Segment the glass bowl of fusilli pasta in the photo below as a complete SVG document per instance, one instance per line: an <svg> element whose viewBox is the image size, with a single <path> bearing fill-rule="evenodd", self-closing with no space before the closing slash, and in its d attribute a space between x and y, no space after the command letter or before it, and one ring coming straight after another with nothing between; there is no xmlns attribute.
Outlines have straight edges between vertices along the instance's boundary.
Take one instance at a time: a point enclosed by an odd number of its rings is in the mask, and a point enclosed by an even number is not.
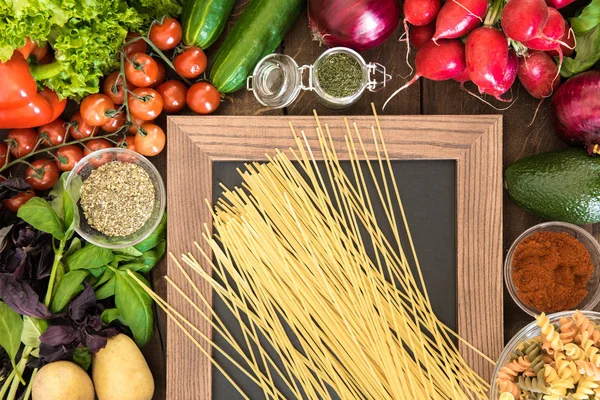
<svg viewBox="0 0 600 400"><path fill-rule="evenodd" d="M493 374L490 400L549 399L600 399L600 325L600 313L592 311L567 311L548 315L542 314L536 317L536 321L532 322L515 335L503 350L497 363Z"/></svg>

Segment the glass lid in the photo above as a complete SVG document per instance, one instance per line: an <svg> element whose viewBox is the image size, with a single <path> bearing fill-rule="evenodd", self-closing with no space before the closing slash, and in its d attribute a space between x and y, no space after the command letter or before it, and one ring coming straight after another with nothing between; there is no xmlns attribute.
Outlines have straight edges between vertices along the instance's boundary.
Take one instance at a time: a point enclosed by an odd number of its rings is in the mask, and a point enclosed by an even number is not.
<svg viewBox="0 0 600 400"><path fill-rule="evenodd" d="M301 89L302 71L298 66L294 59L287 55L275 53L267 56L258 63L254 70L253 76L249 77L247 81L247 89L253 91L255 96L260 103L268 107L279 108L285 107L294 101L298 96Z"/></svg>

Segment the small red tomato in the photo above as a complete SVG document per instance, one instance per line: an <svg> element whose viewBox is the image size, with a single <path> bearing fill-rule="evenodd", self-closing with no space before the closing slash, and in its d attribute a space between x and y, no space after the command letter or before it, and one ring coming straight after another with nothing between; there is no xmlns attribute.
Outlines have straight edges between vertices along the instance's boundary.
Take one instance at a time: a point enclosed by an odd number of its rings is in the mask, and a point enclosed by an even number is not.
<svg viewBox="0 0 600 400"><path fill-rule="evenodd" d="M159 68L156 61L149 55L142 53L135 53L130 56L129 59L125 61L125 75L127 80L137 87L148 87L157 81L158 77Z"/></svg>
<svg viewBox="0 0 600 400"><path fill-rule="evenodd" d="M165 145L166 139L164 132L160 127L154 124L145 123L135 136L134 144L137 152L145 156L153 156L159 154L163 149Z"/></svg>
<svg viewBox="0 0 600 400"><path fill-rule="evenodd" d="M158 61L156 61L157 65L159 69L157 79L155 83L154 83L149 87L154 88L156 88L157 87L165 81L166 77L166 70L162 62Z"/></svg>
<svg viewBox="0 0 600 400"><path fill-rule="evenodd" d="M84 122L91 126L100 126L107 122L111 117L110 112L114 111L115 105L109 97L103 94L92 94L85 98L80 105L80 113Z"/></svg>
<svg viewBox="0 0 600 400"><path fill-rule="evenodd" d="M187 87L182 82L175 80L170 80L161 84L157 89L157 91L161 96L163 100L163 108L166 113L176 113L182 110L186 105L186 99Z"/></svg>
<svg viewBox="0 0 600 400"><path fill-rule="evenodd" d="M10 149L11 154L15 157L18 158L22 157L32 152L36 146L38 141L38 136L36 132L33 128L26 128L24 129L14 129L10 130L7 139Z"/></svg>
<svg viewBox="0 0 600 400"><path fill-rule="evenodd" d="M145 53L147 48L146 42L142 39L138 39L130 44L123 47L123 50L126 56L136 53ZM141 37L140 33L134 32L129 32L126 37L126 43L136 38Z"/></svg>
<svg viewBox="0 0 600 400"><path fill-rule="evenodd" d="M102 130L108 133L114 133L118 131L124 126L126 122L126 118L124 113L122 112L118 112L115 117L111 118L105 123L101 126Z"/></svg>
<svg viewBox="0 0 600 400"><path fill-rule="evenodd" d="M16 213L20 207L20 206L24 204L28 201L35 196L35 192L32 190L25 192L20 192L15 196L9 199L3 200L3 205L9 210Z"/></svg>
<svg viewBox="0 0 600 400"><path fill-rule="evenodd" d="M9 156L8 147L6 143L1 141L0 142L0 168L9 162Z"/></svg>
<svg viewBox="0 0 600 400"><path fill-rule="evenodd" d="M119 141L118 142L118 147L127 149L132 151L136 151L135 144L135 137L130 135L129 135Z"/></svg>
<svg viewBox="0 0 600 400"><path fill-rule="evenodd" d="M95 151L109 148L113 147L111 143L104 139L93 139L84 143L84 148L83 153L84 157L90 154ZM90 164L96 168L112 160L112 155L106 153L101 155L90 159Z"/></svg>
<svg viewBox="0 0 600 400"><path fill-rule="evenodd" d="M73 139L77 140L91 136L94 134L97 128L91 126L83 121L80 112L75 112L72 117L69 124L68 133Z"/></svg>
<svg viewBox="0 0 600 400"><path fill-rule="evenodd" d="M124 98L123 81L123 77L118 73L120 72L115 71L108 76L105 80L103 86L103 93L109 97L113 102L113 103L118 105L123 104ZM127 89L132 90L135 88L130 82L126 82Z"/></svg>
<svg viewBox="0 0 600 400"><path fill-rule="evenodd" d="M54 121L38 128L38 134L42 140L42 144L49 147L58 145L64 143L67 137L67 125L63 119L59 118Z"/></svg>
<svg viewBox="0 0 600 400"><path fill-rule="evenodd" d="M60 148L56 151L57 163L58 168L62 171L71 171L74 167L76 163L80 161L83 157L83 153L81 148L76 144L65 146Z"/></svg>
<svg viewBox="0 0 600 400"><path fill-rule="evenodd" d="M44 158L33 161L27 169L25 174L27 183L33 188L37 190L48 190L58 181L59 175L59 171L56 163L48 159Z"/></svg>
<svg viewBox="0 0 600 400"><path fill-rule="evenodd" d="M174 58L174 66L177 73L184 78L192 79L197 77L205 71L207 64L207 58L203 50L197 47L190 47Z"/></svg>
<svg viewBox="0 0 600 400"><path fill-rule="evenodd" d="M142 120L132 115L130 117L131 124L128 129L128 133L134 135L138 132L138 128L141 127L142 124L147 123L154 123L154 120L146 121Z"/></svg>
<svg viewBox="0 0 600 400"><path fill-rule="evenodd" d="M182 27L176 19L172 18L164 18L162 22L153 24L150 30L149 35L150 39L159 49L164 51L172 49L178 45L182 38Z"/></svg>
<svg viewBox="0 0 600 400"><path fill-rule="evenodd" d="M156 90L149 88L137 88L132 92L128 98L130 114L142 120L147 121L154 119L159 116L163 108L163 101L161 96Z"/></svg>
<svg viewBox="0 0 600 400"><path fill-rule="evenodd" d="M219 107L221 98L219 93L214 86L206 82L197 82L188 89L186 97L187 105L195 112L199 114L209 114L215 111Z"/></svg>

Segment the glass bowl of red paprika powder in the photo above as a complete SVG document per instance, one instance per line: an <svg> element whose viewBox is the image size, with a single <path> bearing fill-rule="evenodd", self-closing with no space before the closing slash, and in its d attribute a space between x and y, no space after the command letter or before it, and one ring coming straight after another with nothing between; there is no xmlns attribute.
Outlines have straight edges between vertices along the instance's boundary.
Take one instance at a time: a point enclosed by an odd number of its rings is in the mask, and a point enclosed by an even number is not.
<svg viewBox="0 0 600 400"><path fill-rule="evenodd" d="M517 238L509 250L504 263L504 279L509 293L518 306L533 317L543 312L548 313L571 310L591 310L600 302L600 245L593 236L583 229L575 225L562 222L547 222L535 226L527 230Z"/></svg>

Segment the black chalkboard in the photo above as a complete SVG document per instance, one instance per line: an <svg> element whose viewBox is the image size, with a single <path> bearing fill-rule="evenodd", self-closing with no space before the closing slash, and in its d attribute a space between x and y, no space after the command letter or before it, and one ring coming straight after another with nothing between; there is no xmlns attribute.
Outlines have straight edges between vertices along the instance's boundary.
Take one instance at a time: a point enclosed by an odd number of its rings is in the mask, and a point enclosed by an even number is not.
<svg viewBox="0 0 600 400"><path fill-rule="evenodd" d="M402 199L430 298L436 315L453 330L457 330L456 255L456 165L454 161L443 161L408 160L404 161L392 161L392 165ZM213 205L222 193L219 183L223 183L228 188L239 186L242 180L236 169L243 169L244 164L239 162L216 162L213 169ZM265 399L264 393L224 357L213 349L213 356L251 399ZM213 400L230 400L242 398L238 392L218 370L213 367ZM243 338L236 320L219 298L214 294L214 309L236 338ZM236 359L235 353L215 331L213 338L215 342ZM349 171L350 163L345 161L342 166ZM367 175L367 166L363 163L363 171ZM376 214L384 213L376 208ZM391 229L386 234L391 238Z"/></svg>

